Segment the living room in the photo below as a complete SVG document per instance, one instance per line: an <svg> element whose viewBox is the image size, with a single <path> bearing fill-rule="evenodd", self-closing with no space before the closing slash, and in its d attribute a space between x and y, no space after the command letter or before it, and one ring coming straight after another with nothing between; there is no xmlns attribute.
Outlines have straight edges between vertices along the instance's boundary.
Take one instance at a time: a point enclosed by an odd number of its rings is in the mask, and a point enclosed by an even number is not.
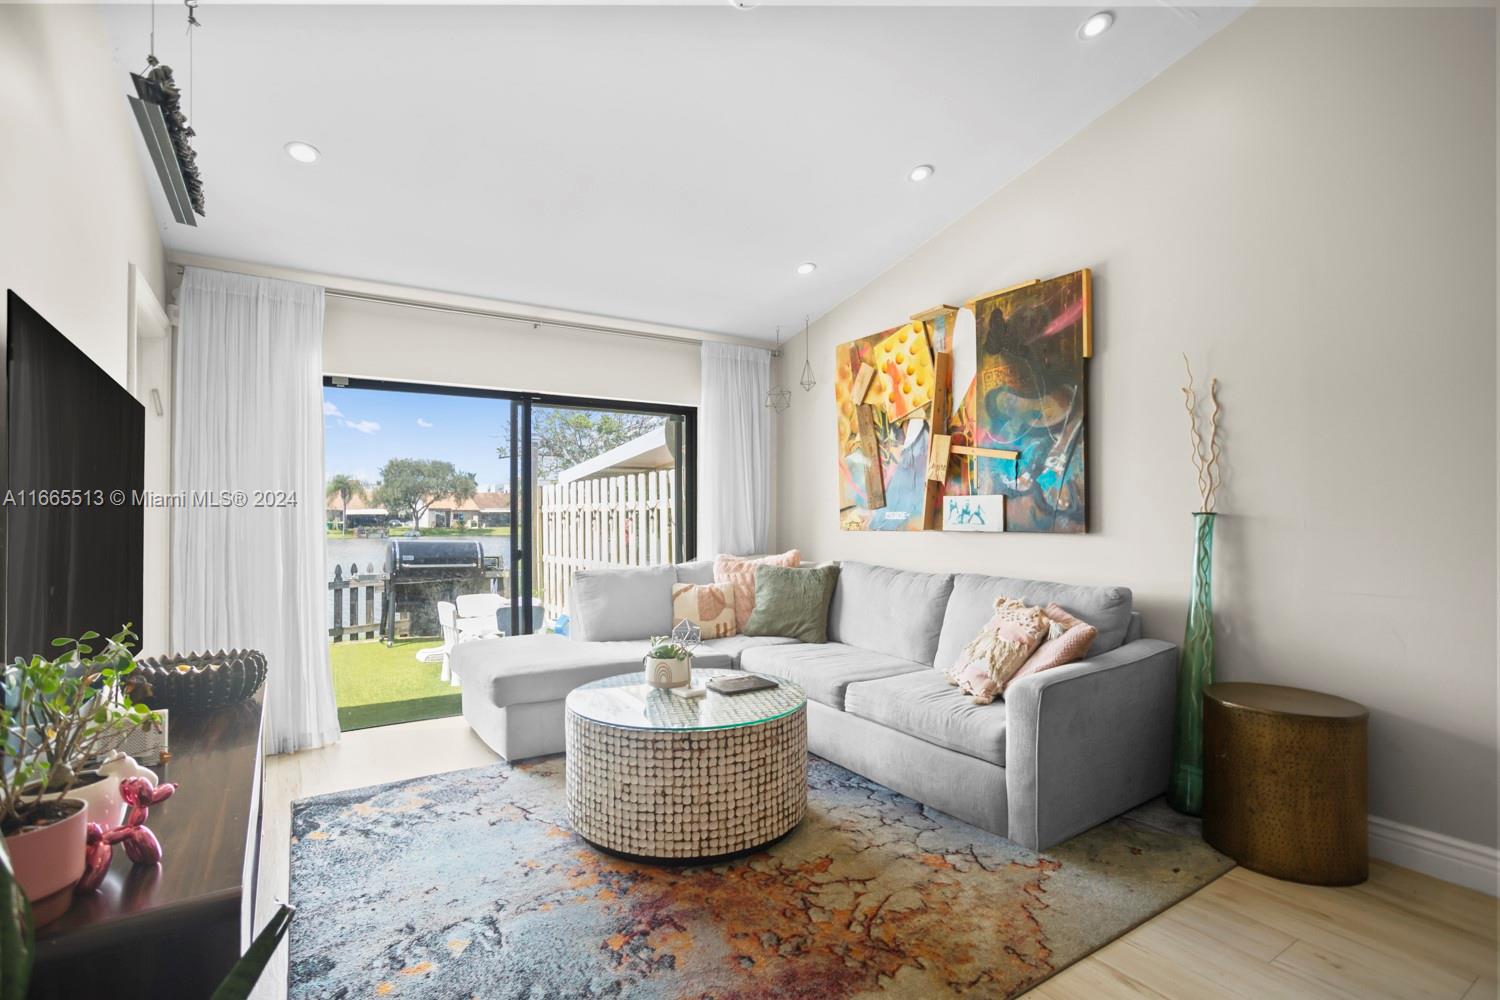
<svg viewBox="0 0 1500 1000"><path fill-rule="evenodd" d="M4 672L0 679L0 999L80 995L216 997L1496 996L1500 797L1497 697L1497 40L1495 6L906 4L259 5L0 5L0 279L5 283Z"/></svg>

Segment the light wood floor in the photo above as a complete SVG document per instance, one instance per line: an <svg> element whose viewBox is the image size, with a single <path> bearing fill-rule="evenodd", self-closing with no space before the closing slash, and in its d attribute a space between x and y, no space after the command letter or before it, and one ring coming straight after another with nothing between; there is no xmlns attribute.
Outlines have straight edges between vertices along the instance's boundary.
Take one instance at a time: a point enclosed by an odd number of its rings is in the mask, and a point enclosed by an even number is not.
<svg viewBox="0 0 1500 1000"><path fill-rule="evenodd" d="M1237 869L1041 985L1027 996L1039 1000L1133 998L1465 998L1497 998L1497 902L1493 898L1398 867L1375 862L1369 882L1357 887L1332 889L1294 885ZM291 801L303 797L480 765L496 759L459 717L351 732L337 746L267 759L260 876L258 924L268 918L277 901L287 898ZM285 995L285 944L256 994L259 1000L274 1000Z"/></svg>

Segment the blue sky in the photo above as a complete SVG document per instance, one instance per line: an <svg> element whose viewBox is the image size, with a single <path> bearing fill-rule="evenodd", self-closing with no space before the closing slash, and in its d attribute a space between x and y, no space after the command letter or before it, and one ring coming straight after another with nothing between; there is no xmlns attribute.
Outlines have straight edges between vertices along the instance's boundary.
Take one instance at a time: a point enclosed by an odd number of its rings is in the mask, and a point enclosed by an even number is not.
<svg viewBox="0 0 1500 1000"><path fill-rule="evenodd" d="M325 440L325 479L337 473L351 474L366 482L378 482L380 469L389 458L439 459L452 462L460 471L474 473L480 485L509 483L509 464L496 455L497 446L509 440L509 401L449 395L348 388L323 387Z"/></svg>

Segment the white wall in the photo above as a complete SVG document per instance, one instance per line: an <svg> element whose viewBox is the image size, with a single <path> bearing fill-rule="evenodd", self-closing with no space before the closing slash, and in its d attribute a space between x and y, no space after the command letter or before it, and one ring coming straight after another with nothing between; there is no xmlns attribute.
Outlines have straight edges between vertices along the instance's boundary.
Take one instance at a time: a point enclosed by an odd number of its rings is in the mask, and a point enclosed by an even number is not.
<svg viewBox="0 0 1500 1000"><path fill-rule="evenodd" d="M164 300L164 253L136 147L140 142L125 99L130 81L116 71L111 51L94 9L76 6L0 5L0 287L13 289L124 386L128 382L131 264L136 268L158 300ZM144 651L158 652L165 637L165 532L147 527L145 614L137 626ZM158 462L149 463L147 489L167 490L168 482ZM147 405L147 435L164 421ZM164 512L148 512L147 520L164 517ZM147 362L156 367L162 361L154 354Z"/></svg>
<svg viewBox="0 0 1500 1000"><path fill-rule="evenodd" d="M820 387L780 417L779 543L818 558L858 559L920 569L965 570L1133 587L1149 634L1181 641L1197 495L1180 393L1183 351L1222 380L1227 471L1215 575L1220 678L1304 685L1357 699L1371 707L1371 813L1482 845L1496 845L1496 152L1494 10L1252 10L817 323L810 333ZM911 313L1018 281L1084 267L1094 268L1097 354L1090 368L1089 469L1093 532L1087 536L843 533L838 528L832 346L900 323ZM789 345L783 380L794 380L803 355L800 340Z"/></svg>
<svg viewBox="0 0 1500 1000"><path fill-rule="evenodd" d="M700 345L692 340L672 343L493 318L332 296L328 297L325 318L324 367L327 373L395 380L697 406L699 402Z"/></svg>
<svg viewBox="0 0 1500 1000"><path fill-rule="evenodd" d="M79 6L0 5L0 226L0 285L13 289L121 383L126 383L128 264L135 263L164 302L163 251L136 148L138 142L126 101L130 81L118 73L95 10Z"/></svg>

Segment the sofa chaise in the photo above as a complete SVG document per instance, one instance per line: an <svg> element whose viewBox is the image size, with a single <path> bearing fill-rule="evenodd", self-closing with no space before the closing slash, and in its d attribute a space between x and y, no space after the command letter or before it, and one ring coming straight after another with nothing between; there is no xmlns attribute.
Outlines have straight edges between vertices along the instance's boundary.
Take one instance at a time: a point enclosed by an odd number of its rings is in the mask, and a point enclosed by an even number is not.
<svg viewBox="0 0 1500 1000"><path fill-rule="evenodd" d="M809 644L782 637L737 636L705 642L695 655L695 666L736 668L784 678L803 686L808 700L809 750L926 805L1036 850L1043 850L1162 793L1168 783L1178 649L1170 643L1143 637L1127 588L1076 586L974 574L927 574L847 561L842 566L829 614L828 643ZM451 667L462 683L463 714L477 734L509 760L564 751L564 698L572 688L592 680L640 669L648 635L670 631L671 584L711 582L712 563L700 562L663 568L579 572L570 599L572 637L548 634L472 641L454 647ZM997 597L1014 597L1039 606L1054 602L1099 630L1087 659L1021 679L993 704L977 705L946 681L946 671L989 618Z"/></svg>

